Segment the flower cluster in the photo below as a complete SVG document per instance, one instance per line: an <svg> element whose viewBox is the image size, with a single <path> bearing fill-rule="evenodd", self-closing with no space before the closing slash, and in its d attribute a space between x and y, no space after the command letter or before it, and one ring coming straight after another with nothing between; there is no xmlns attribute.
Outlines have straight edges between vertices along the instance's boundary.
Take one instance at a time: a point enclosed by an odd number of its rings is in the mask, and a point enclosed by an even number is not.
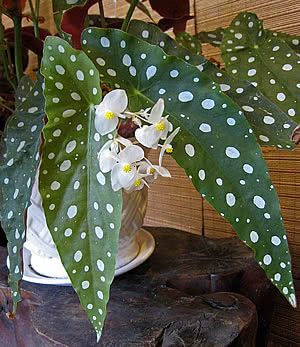
<svg viewBox="0 0 300 347"><path fill-rule="evenodd" d="M128 139L121 136L116 132L114 139L108 141L101 149L98 157L99 161L100 169L103 173L111 172L111 182L113 190L117 191L122 188L128 191L139 190L153 182L159 175L165 177L171 177L170 172L162 166L163 156L165 152L172 153L173 149L171 142L180 130L180 127L172 131L172 125L168 120L168 116L163 117L164 107L164 103L163 99L159 99L153 107L137 112L131 112L127 110L128 104L128 98L125 91L120 89L116 89L107 94L96 108L95 126L97 131L103 136L119 128L121 123L125 121L131 120L136 126L133 139ZM158 165L154 165L145 157L145 153L143 147L155 149L160 148L159 159Z"/></svg>

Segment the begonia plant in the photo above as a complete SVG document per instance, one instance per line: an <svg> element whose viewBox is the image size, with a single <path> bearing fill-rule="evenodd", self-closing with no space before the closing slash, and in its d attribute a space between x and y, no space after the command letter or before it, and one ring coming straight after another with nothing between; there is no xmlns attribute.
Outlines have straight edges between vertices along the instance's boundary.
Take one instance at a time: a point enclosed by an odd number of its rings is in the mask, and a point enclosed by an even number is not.
<svg viewBox="0 0 300 347"><path fill-rule="evenodd" d="M144 4L136 0L132 1L126 18L122 21L121 29L109 28L109 23L117 23L105 16L101 5L99 19L89 18L88 10L96 1L53 1L53 11L60 36L44 36L42 63L35 79L23 75L20 42L16 40L14 64L10 67L3 26L0 33L2 61L7 79L16 90L14 110L7 122L3 137L1 165L1 221L8 240L9 266L9 277L15 312L20 296L19 282L22 277L22 249L26 236L26 214L35 177L39 171L39 186L47 223L63 264L99 339L103 330L110 287L114 277L122 208L122 189L131 192L150 185L160 176L171 177L170 171L163 164L164 155L171 155L184 170L197 190L232 226L242 241L253 250L256 259L268 277L294 308L296 303L291 270L291 258L277 194L271 180L259 145L268 145L286 149L294 149L293 132L299 121L299 38L266 30L255 14L241 13L228 28L192 36L185 32L180 33L189 17L189 7L185 6L182 15L173 8L168 17L168 6L161 6L161 2L150 1L152 7L164 17L160 26L137 20L129 21L137 4L152 20L151 14ZM226 67L222 69L201 55L201 42L208 42L221 48ZM10 8L10 1L1 1L1 14L20 18L24 3L19 10ZM39 39L39 0L34 8L30 0L35 37ZM159 158L157 163L151 163L147 157L147 149L156 150ZM163 24L174 28L175 39L162 31ZM91 20L99 26L84 27ZM22 29L16 27L15 35L20 34ZM80 18L78 27L76 32L76 18Z"/></svg>

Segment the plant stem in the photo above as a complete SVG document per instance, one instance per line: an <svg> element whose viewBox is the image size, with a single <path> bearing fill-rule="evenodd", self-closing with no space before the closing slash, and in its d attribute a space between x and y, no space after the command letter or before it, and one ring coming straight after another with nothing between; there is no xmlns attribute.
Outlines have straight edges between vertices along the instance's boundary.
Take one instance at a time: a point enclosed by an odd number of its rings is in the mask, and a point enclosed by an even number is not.
<svg viewBox="0 0 300 347"><path fill-rule="evenodd" d="M2 13L0 13L0 55L1 59L4 69L5 76L7 80L11 85L14 90L16 90L16 86L15 85L10 77L10 73L8 67L8 61L6 53L6 47L8 51L8 47L6 45L4 38L4 28L2 24Z"/></svg>
<svg viewBox="0 0 300 347"><path fill-rule="evenodd" d="M129 23L132 16L135 8L137 5L139 1L140 0L132 0L128 11L124 20L122 24L121 30L125 31L125 33L128 29Z"/></svg>
<svg viewBox="0 0 300 347"><path fill-rule="evenodd" d="M18 16L14 16L13 18L14 26L14 43L15 61L15 65L17 78L18 82L19 82L23 75L23 71L22 52L22 31L21 33L22 28L21 21L22 23L22 18Z"/></svg>
<svg viewBox="0 0 300 347"><path fill-rule="evenodd" d="M101 24L102 28L106 28L107 24L105 19L104 10L103 4L102 0L98 0L99 9L101 21Z"/></svg>
<svg viewBox="0 0 300 347"><path fill-rule="evenodd" d="M35 9L32 2L32 0L29 0L29 4L32 15L32 19L34 28L34 34L36 38L39 38L39 0L36 0L35 5Z"/></svg>
<svg viewBox="0 0 300 347"><path fill-rule="evenodd" d="M34 24L34 29L35 37L39 39L40 38L39 25L39 9L40 1L38 0L36 0L35 5L35 18L36 20Z"/></svg>

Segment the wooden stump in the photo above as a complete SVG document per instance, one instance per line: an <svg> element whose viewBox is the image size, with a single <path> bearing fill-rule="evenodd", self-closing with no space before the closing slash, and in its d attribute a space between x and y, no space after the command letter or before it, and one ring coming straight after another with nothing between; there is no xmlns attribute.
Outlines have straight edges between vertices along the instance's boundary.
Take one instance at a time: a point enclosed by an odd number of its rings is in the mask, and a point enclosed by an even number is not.
<svg viewBox="0 0 300 347"><path fill-rule="evenodd" d="M236 238L212 240L170 229L156 228L147 228L154 235L156 242L156 250L150 259L138 268L115 279L112 286L107 318L100 346L125 347L160 346L164 347L203 346L255 346L257 318L256 304L258 309L260 324L268 325L268 316L263 314L270 301L270 284L254 261L251 252ZM88 347L96 346L95 334L72 288L22 283L22 292L23 300L20 304L17 316L13 321L7 319L9 291L7 287L7 271L5 265L5 251L2 247L0 253L0 321L0 345L14 347L40 347L57 346ZM265 344L261 338L259 346Z"/></svg>

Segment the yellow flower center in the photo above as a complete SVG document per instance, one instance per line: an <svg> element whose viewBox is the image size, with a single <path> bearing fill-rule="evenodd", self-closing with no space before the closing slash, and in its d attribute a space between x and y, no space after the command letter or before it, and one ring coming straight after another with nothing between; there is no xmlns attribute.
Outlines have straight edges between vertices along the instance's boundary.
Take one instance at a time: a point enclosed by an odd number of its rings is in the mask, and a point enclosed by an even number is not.
<svg viewBox="0 0 300 347"><path fill-rule="evenodd" d="M134 181L134 186L137 187L141 185L141 179L138 179Z"/></svg>
<svg viewBox="0 0 300 347"><path fill-rule="evenodd" d="M113 119L115 116L115 114L111 111L106 111L104 116L105 116L106 119L109 120Z"/></svg>
<svg viewBox="0 0 300 347"><path fill-rule="evenodd" d="M163 131L165 128L165 126L164 122L161 121L161 122L155 124L155 129L158 131Z"/></svg>
<svg viewBox="0 0 300 347"><path fill-rule="evenodd" d="M125 173L129 173L131 170L131 165L130 164L126 164L123 166L123 170Z"/></svg>
<svg viewBox="0 0 300 347"><path fill-rule="evenodd" d="M170 145L166 147L166 153L170 154L173 153L173 149L172 145Z"/></svg>
<svg viewBox="0 0 300 347"><path fill-rule="evenodd" d="M154 168L150 168L150 174L154 174L155 170Z"/></svg>

